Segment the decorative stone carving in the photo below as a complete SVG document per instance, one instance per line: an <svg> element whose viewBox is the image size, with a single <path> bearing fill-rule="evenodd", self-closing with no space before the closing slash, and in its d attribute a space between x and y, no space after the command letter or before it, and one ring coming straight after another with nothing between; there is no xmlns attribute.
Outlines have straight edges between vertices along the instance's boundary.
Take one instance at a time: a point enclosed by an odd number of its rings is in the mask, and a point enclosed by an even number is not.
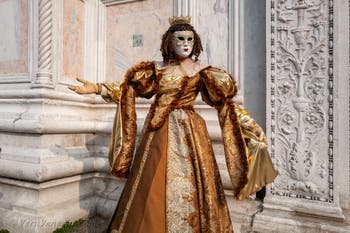
<svg viewBox="0 0 350 233"><path fill-rule="evenodd" d="M38 72L34 81L33 82L32 87L48 87L53 88L52 71L52 0L39 0L39 36L38 41L39 39L38 60Z"/></svg>
<svg viewBox="0 0 350 233"><path fill-rule="evenodd" d="M333 1L317 0L271 0L271 9L271 86L271 150L273 159L280 174L272 186L271 191L273 195L282 196L327 202L333 202L333 73L332 64L333 48Z"/></svg>

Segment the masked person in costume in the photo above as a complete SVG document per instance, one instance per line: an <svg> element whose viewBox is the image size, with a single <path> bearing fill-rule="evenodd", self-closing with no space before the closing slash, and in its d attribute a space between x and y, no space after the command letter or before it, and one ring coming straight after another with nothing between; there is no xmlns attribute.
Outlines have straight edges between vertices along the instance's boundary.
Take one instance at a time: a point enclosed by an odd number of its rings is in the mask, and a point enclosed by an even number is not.
<svg viewBox="0 0 350 233"><path fill-rule="evenodd" d="M119 104L116 114L111 138L109 158L111 166L111 174L117 177L128 178L107 231L122 233L147 232L151 233L178 232L207 232L220 233L233 232L231 221L219 172L204 120L192 109L198 92L203 100L217 110L225 151L226 162L232 185L232 192L237 199L243 199L273 181L276 175L267 150L267 140L262 129L245 110L239 107L232 99L238 93L234 79L223 70L210 66L203 66L197 61L202 49L200 38L190 23L190 17L173 17L169 19L170 27L163 36L161 47L163 62L146 61L136 65L127 70L123 84L111 83L94 84L78 78L84 86L70 86L71 89L80 94L95 93L100 95L107 101L113 101ZM135 97L150 98L154 96L154 101L149 111L134 155L136 131Z"/></svg>

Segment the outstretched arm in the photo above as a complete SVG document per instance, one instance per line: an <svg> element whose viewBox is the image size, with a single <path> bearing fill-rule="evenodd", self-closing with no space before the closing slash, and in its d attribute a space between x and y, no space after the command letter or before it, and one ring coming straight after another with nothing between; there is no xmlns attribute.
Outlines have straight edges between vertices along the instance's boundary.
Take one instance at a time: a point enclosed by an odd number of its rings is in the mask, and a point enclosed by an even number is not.
<svg viewBox="0 0 350 233"><path fill-rule="evenodd" d="M88 81L84 79L79 78L75 79L83 84L84 85L69 85L68 88L74 91L79 94L92 94L94 93L102 96L102 97L105 101L110 102L112 101L118 104L120 102L121 94L121 83L117 82L107 83L99 83L95 84Z"/></svg>
<svg viewBox="0 0 350 233"><path fill-rule="evenodd" d="M68 88L74 91L79 94L91 94L95 93L96 94L100 94L102 90L102 84L95 84L88 81L84 79L80 78L76 78L77 81L83 84L82 86L80 85L69 85Z"/></svg>

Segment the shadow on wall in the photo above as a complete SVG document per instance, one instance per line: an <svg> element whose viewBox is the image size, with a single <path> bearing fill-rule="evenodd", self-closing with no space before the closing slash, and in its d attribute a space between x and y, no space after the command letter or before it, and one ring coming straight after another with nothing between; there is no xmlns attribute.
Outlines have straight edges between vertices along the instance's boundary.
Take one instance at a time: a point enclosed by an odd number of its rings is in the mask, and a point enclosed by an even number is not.
<svg viewBox="0 0 350 233"><path fill-rule="evenodd" d="M115 210L124 185L125 180L116 178L110 175L110 167L108 159L108 151L110 136L110 134L91 134L89 135L85 135L86 139L86 149L88 153L87 158L88 162L84 163L83 174L87 178L80 180L80 207L89 211L89 218L81 228L82 232L95 233L100 233L107 229L110 220Z"/></svg>
<svg viewBox="0 0 350 233"><path fill-rule="evenodd" d="M75 146L68 147L56 145L50 148L51 152L57 156L65 156L64 161L71 161L65 169L71 170L71 183L65 185L65 190L59 193L69 194L71 196L66 198L61 204L66 207L59 209L65 209L67 217L72 224L81 219L85 220L79 227L77 232L92 233L101 233L108 225L111 216L116 207L124 182L109 175L108 150L109 134L78 134L71 137L78 142Z"/></svg>
<svg viewBox="0 0 350 233"><path fill-rule="evenodd" d="M243 54L244 60L243 58L244 92L244 104L247 110L252 114L259 125L264 129L266 129L266 37L266 14L265 16L266 8L266 1L246 0L242 1L243 7L244 23L242 27L244 42Z"/></svg>

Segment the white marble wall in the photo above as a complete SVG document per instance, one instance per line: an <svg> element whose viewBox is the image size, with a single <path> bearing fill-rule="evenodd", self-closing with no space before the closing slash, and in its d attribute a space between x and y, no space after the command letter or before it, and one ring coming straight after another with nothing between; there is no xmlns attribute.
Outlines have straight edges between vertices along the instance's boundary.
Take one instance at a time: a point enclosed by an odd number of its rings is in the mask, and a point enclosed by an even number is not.
<svg viewBox="0 0 350 233"><path fill-rule="evenodd" d="M0 29L3 34L0 40L0 83L4 83L13 81L22 82L29 79L28 76L24 78L28 73L28 43L29 39L28 34L28 9L29 5L27 0L14 0L16 1L7 0L0 2ZM18 77L13 77L13 74L18 74Z"/></svg>
<svg viewBox="0 0 350 233"><path fill-rule="evenodd" d="M172 1L170 0L165 1L157 0L151 0L147 1L142 1L128 4L108 6L106 10L106 66L106 80L110 81L123 80L123 76L127 68L141 61L150 60L162 60L160 50L160 46L162 35L168 27L168 18L172 13ZM133 40L133 36L140 36L142 41L140 44L135 44Z"/></svg>
<svg viewBox="0 0 350 233"><path fill-rule="evenodd" d="M85 17L85 11L93 1L79 1L23 0L7 1L0 1L0 11L5 13L6 19L1 20L0 27L6 36L2 37L1 42L2 49L13 48L13 54L1 53L3 58L0 63L0 201L0 229L6 228L12 232L51 232L62 225L65 221L88 217L97 213L105 218L111 216L122 188L123 182L108 175L109 167L107 156L109 135L116 106L105 104L101 98L93 96L80 96L68 90L67 84L75 83L73 77L78 76L83 77L86 68L85 55L85 26L82 22ZM67 30L74 30L76 35L70 35ZM94 67L98 66L96 56L91 59L95 61ZM98 44L96 30L94 43ZM97 13L99 5L94 5ZM92 34L92 29L87 32Z"/></svg>
<svg viewBox="0 0 350 233"><path fill-rule="evenodd" d="M0 42L1 46L0 49L1 53L0 58L0 62L17 60L19 56L19 51L20 47L18 37L20 30L19 25L20 27L19 18L20 20L19 12L20 14L19 7L19 1L6 1L2 3L0 14L0 21L3 22L1 26L1 31L6 31L7 33L2 36Z"/></svg>
<svg viewBox="0 0 350 233"><path fill-rule="evenodd" d="M84 41L84 34L85 30L84 25L85 11L84 2L79 0L65 0L63 4L63 42L62 61L62 76L70 78L79 77L83 77L84 61L84 55L83 51Z"/></svg>
<svg viewBox="0 0 350 233"><path fill-rule="evenodd" d="M107 146L115 105L104 104L101 98L94 96L79 96L68 90L67 85L75 82L74 77L79 76L94 82L121 80L127 66L142 60L160 59L160 37L168 26L167 19L173 12L177 15L192 15L192 22L203 40L204 52L200 58L202 62L221 67L233 73L238 79L241 91L237 100L251 110L262 125L265 120L263 94L253 90L262 85L266 75L262 68L264 61L264 41L262 33L254 34L255 30L265 31L260 26L265 14L265 4L252 1L200 0L146 0L142 1L132 0L74 0L70 1L36 0L0 0L0 31L7 31L0 39L0 77L0 227L15 232L51 232L65 221L97 214L107 218L111 216L123 185L123 181L108 176ZM267 72L267 128L273 161L281 174L269 191L262 213L258 213L262 208L261 204L250 199L242 202L235 202L229 192L230 186L220 143L221 137L215 112L198 100L196 109L207 121L221 171L236 232L247 232L253 230L260 232L283 232L287 229L292 232L347 232L349 228L350 191L349 152L349 68L349 38L349 30L349 3L345 0L334 1L312 0L266 0ZM149 101L140 100L137 105L139 130L148 111ZM133 46L133 35L143 35L143 46Z"/></svg>

